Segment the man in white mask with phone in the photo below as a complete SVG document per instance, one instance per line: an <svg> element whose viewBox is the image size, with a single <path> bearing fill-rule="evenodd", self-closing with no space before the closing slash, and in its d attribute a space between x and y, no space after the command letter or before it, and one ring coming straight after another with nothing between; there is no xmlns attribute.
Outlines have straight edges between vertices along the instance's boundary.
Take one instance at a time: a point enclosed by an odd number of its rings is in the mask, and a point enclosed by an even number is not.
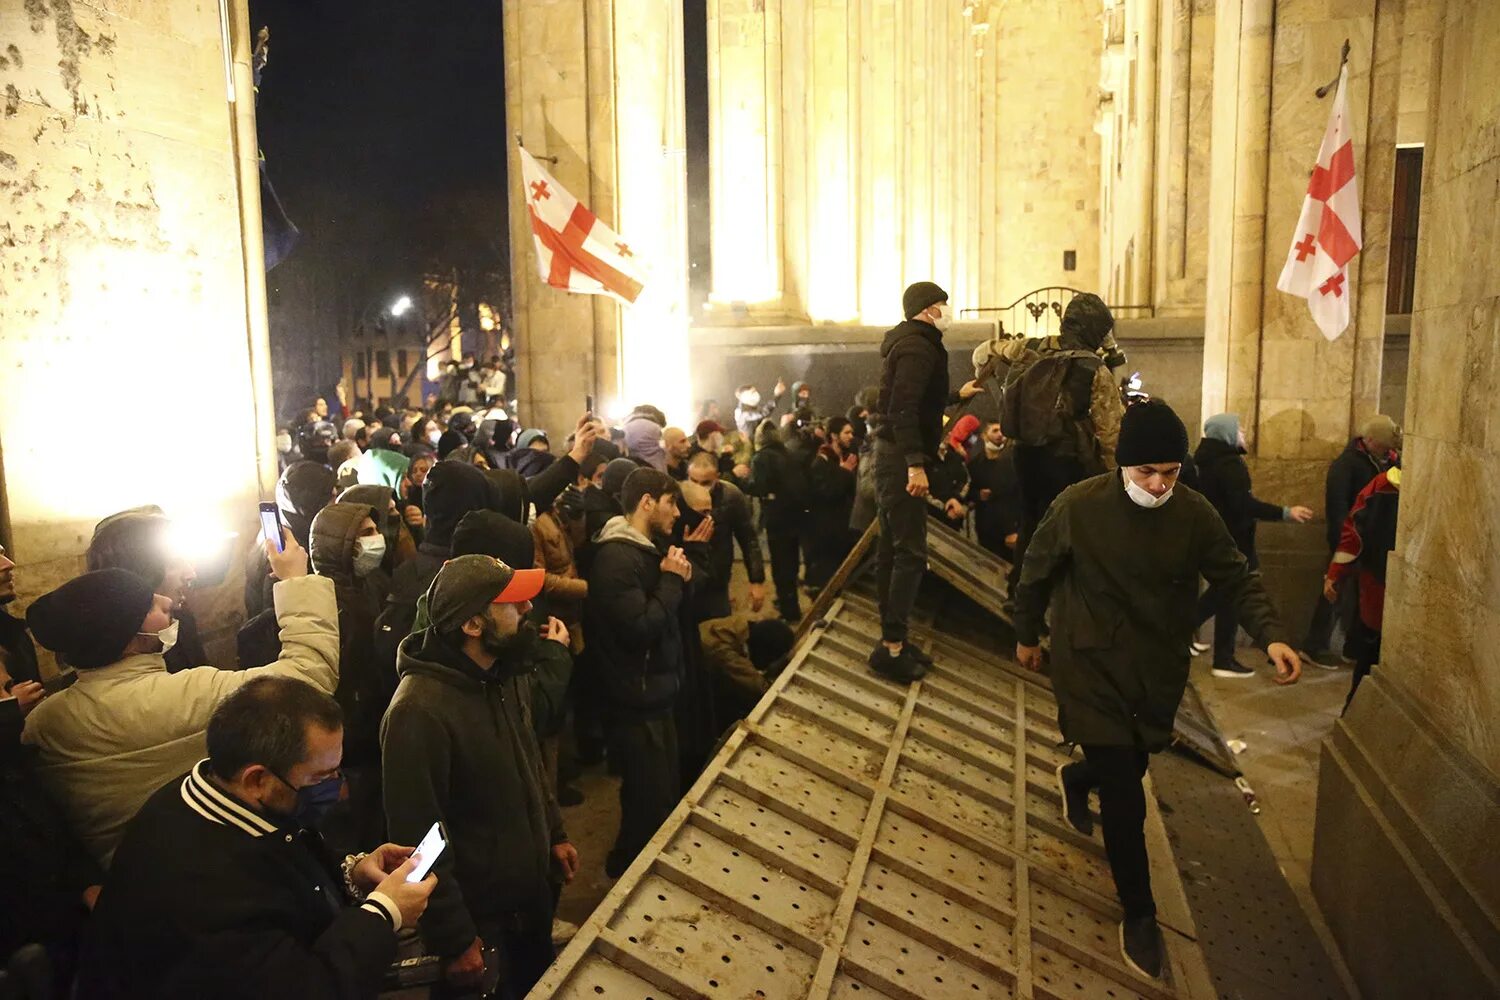
<svg viewBox="0 0 1500 1000"><path fill-rule="evenodd" d="M1208 579L1237 610L1240 622L1276 663L1278 685L1296 682L1301 661L1284 639L1283 627L1257 573L1251 570L1213 506L1201 494L1177 482L1188 449L1185 427L1165 402L1151 401L1132 407L1123 418L1115 455L1118 468L1070 486L1050 505L1026 552L1016 599L1017 660L1030 671L1043 669L1040 635L1047 606L1052 605L1050 676L1058 705L1059 726L1067 742L1082 747L1083 759L1057 768L1064 819L1084 836L1093 835L1088 794L1097 788L1104 843L1124 915L1118 936L1124 961L1142 976L1158 978L1164 961L1144 841L1145 798L1141 782L1150 754L1166 748L1188 677L1188 644L1195 628L1199 576Z"/></svg>

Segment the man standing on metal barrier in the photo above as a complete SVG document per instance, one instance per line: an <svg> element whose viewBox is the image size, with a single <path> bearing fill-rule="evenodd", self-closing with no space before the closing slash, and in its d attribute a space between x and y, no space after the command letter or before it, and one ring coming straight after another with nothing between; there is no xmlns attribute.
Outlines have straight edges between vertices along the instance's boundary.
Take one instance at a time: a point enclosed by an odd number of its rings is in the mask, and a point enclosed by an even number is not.
<svg viewBox="0 0 1500 1000"><path fill-rule="evenodd" d="M1146 802L1142 782L1149 754L1166 748L1187 682L1199 575L1215 586L1277 667L1276 683L1293 684L1301 673L1299 656L1282 639L1283 629L1265 589L1206 497L1177 482L1188 449L1185 427L1166 403L1151 401L1134 406L1124 415L1115 454L1118 468L1070 486L1052 503L1026 551L1016 602L1017 661L1029 671L1041 669L1040 631L1049 601L1053 606L1050 674L1063 738L1082 747L1085 760L1061 765L1057 771L1065 819L1083 836L1093 835L1088 793L1097 788L1106 852L1124 913L1119 942L1125 962L1144 977L1160 977L1163 959L1144 836Z"/></svg>
<svg viewBox="0 0 1500 1000"><path fill-rule="evenodd" d="M950 396L947 352L941 338L951 319L947 293L933 282L912 283L903 294L904 322L887 332L881 347L882 365L878 428L875 432L875 482L879 523L877 581L883 636L868 658L871 670L905 684L923 676L931 660L907 640L907 624L926 565L926 515L924 498L929 494L928 467L937 462L945 407L983 391L972 380ZM955 498L948 503L954 509L962 507Z"/></svg>

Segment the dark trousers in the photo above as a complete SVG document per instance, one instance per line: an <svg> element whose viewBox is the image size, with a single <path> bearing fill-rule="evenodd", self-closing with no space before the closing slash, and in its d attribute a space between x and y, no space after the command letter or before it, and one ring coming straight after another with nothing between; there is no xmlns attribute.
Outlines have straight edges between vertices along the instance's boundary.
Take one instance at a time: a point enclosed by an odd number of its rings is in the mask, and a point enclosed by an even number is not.
<svg viewBox="0 0 1500 1000"><path fill-rule="evenodd" d="M497 1000L523 1000L544 974L556 957L551 937L551 919L543 926L524 929L488 927L481 924L480 933L486 945L495 949L494 960L500 966L497 990L489 995Z"/></svg>
<svg viewBox="0 0 1500 1000"><path fill-rule="evenodd" d="M907 624L926 568L927 554L926 501L910 495L906 490L908 472L904 457L893 443L877 440L875 450L875 481L879 530L877 553L877 585L883 642L905 642L907 635Z"/></svg>
<svg viewBox="0 0 1500 1000"><path fill-rule="evenodd" d="M1127 920L1155 915L1156 909L1150 883L1150 874L1144 834L1146 803L1142 781L1148 765L1148 753L1131 747L1084 745L1085 760L1076 766L1084 769L1077 774L1098 790L1104 843L1120 902Z"/></svg>
<svg viewBox="0 0 1500 1000"><path fill-rule="evenodd" d="M1196 622L1200 626L1211 617L1215 619L1213 649L1213 667L1224 667L1233 664L1238 628L1237 610L1218 587L1212 585L1199 596ZM1246 554L1250 570L1258 570L1258 556L1253 550Z"/></svg>
<svg viewBox="0 0 1500 1000"><path fill-rule="evenodd" d="M1330 602L1319 593L1313 616L1301 648L1311 653L1330 651L1334 626L1341 625L1345 639L1344 656L1351 656L1350 643L1355 630L1354 623L1358 615L1358 582L1356 576L1351 575L1340 588L1336 602Z"/></svg>
<svg viewBox="0 0 1500 1000"><path fill-rule="evenodd" d="M1015 457L1018 487L1021 499L1021 514L1013 566L1009 580L1010 592L1014 593L1020 578L1026 550L1036 529L1051 503L1067 487L1088 477L1090 473L1077 458L1057 456L1048 448L1017 445Z"/></svg>
<svg viewBox="0 0 1500 1000"><path fill-rule="evenodd" d="M784 528L767 526L767 541L779 615L785 620L795 623L801 616L798 583L801 549L799 531L794 527Z"/></svg>
<svg viewBox="0 0 1500 1000"><path fill-rule="evenodd" d="M1351 686L1341 714L1346 713L1362 680L1369 675L1373 666L1379 661L1381 648L1382 632L1369 628L1356 613L1349 640L1345 647L1355 660ZM1346 584L1345 589L1352 589Z"/></svg>
<svg viewBox="0 0 1500 1000"><path fill-rule="evenodd" d="M663 714L647 717L608 715L605 720L605 736L610 759L621 775L620 800L621 816L619 832L609 859L610 870L623 870L641 851L676 805L682 793L679 774L679 746L673 713L669 710Z"/></svg>

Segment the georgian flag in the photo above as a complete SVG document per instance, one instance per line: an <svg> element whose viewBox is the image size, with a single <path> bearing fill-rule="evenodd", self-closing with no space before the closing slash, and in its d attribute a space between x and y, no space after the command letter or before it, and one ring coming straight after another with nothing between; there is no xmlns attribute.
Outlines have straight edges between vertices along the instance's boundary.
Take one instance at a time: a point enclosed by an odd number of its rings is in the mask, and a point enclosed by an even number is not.
<svg viewBox="0 0 1500 1000"><path fill-rule="evenodd" d="M518 150L540 277L549 286L583 294L610 294L628 306L636 301L643 287L644 272L629 245L565 189L521 146Z"/></svg>
<svg viewBox="0 0 1500 1000"><path fill-rule="evenodd" d="M1340 73L1330 118L1304 200L1296 232L1276 287L1281 291L1307 299L1313 319L1328 340L1336 339L1349 324L1351 294L1346 265L1363 246L1356 184L1354 148L1349 133L1346 96L1347 66Z"/></svg>

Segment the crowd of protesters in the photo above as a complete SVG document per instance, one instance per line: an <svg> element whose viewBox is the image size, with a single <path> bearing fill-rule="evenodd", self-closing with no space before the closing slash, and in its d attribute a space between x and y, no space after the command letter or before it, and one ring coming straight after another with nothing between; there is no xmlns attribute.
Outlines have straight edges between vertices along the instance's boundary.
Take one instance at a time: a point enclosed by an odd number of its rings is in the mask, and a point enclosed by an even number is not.
<svg viewBox="0 0 1500 1000"><path fill-rule="evenodd" d="M33 602L23 620L1 611L0 824L17 868L0 903L0 955L55 994L97 997L372 996L382 988L402 931L416 928L445 985L521 998L552 962L555 904L580 865L559 807L579 803L578 769L606 758L620 779L620 828L603 867L616 878L633 862L731 727L766 691L791 656L796 625L876 518L882 634L868 665L898 683L921 678L932 661L906 634L932 521L946 522L1015 566L1010 581L1020 662L1036 669L1048 603L1062 731L1085 755L1057 773L1067 821L1089 835L1088 792L1099 789L1105 842L1126 914L1121 952L1145 976L1160 971L1160 950L1140 828L1145 755L1165 744L1201 623L1215 620L1213 672L1228 678L1255 674L1234 658L1240 625L1270 648L1281 682L1298 672L1254 569L1257 520L1308 521L1311 509L1270 505L1253 496L1238 417L1212 417L1192 458L1183 426L1164 404L1121 391L1112 316L1096 295L1071 300L1056 338L988 341L972 354L974 378L949 394L946 293L922 281L905 293L906 320L883 343L881 384L833 406L805 382L739 386L729 418L711 401L690 430L643 403L613 427L585 412L562 442L513 419L502 365L452 367L424 410L317 401L278 433L280 538L261 538L246 558L237 655L211 665L190 598L195 586L218 582L173 545L172 522L155 506L118 512L96 525L83 574ZM1336 667L1330 636L1341 623L1357 683L1378 657L1385 558L1393 543L1399 480L1396 425L1375 418L1331 467L1326 502L1331 567L1302 657ZM414 844L438 821L449 843L424 879L410 882ZM54 652L62 673L44 685L34 642ZM14 599L13 564L0 553L0 607Z"/></svg>

